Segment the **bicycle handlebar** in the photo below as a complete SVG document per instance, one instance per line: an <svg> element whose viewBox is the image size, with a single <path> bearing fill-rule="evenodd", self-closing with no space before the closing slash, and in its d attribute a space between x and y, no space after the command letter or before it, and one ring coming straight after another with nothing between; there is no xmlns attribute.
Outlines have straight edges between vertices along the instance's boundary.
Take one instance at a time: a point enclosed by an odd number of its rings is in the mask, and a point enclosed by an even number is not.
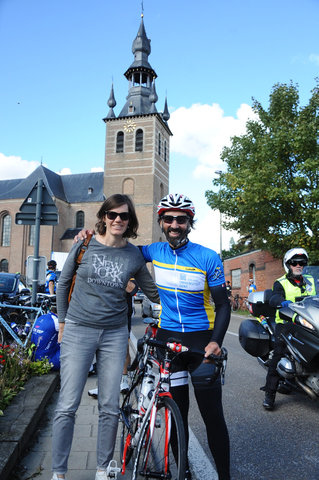
<svg viewBox="0 0 319 480"><path fill-rule="evenodd" d="M153 346L165 349L166 351L170 351L178 354L187 352L202 356L204 357L206 353L205 351L192 348L186 346L182 344L178 341L174 340L167 342L160 341L155 338L151 337L149 339L146 335L143 339L143 343ZM216 364L221 364L227 360L228 353L226 348L222 346L220 355L211 354L205 359L213 361Z"/></svg>

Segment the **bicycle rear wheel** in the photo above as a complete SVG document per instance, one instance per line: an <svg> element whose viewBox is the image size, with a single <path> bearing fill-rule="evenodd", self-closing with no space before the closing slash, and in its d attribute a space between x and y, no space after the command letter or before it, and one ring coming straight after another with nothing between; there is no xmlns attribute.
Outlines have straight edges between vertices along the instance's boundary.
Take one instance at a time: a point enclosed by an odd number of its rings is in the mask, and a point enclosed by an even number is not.
<svg viewBox="0 0 319 480"><path fill-rule="evenodd" d="M134 463L132 480L148 479L177 480L185 480L186 458L186 446L184 428L180 412L175 402L170 397L161 397L155 409L153 407L152 412L156 411L155 418L150 414L142 430L141 434L134 458Z"/></svg>

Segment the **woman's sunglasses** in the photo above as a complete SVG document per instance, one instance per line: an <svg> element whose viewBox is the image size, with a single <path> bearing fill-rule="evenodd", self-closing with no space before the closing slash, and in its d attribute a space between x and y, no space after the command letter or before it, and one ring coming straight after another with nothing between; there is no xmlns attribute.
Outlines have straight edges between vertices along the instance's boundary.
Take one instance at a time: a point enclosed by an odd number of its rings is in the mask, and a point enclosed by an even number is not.
<svg viewBox="0 0 319 480"><path fill-rule="evenodd" d="M129 219L129 212L123 212L119 213L114 211L106 211L106 215L109 220L114 220L119 216L122 221L128 221Z"/></svg>
<svg viewBox="0 0 319 480"><path fill-rule="evenodd" d="M295 266L294 267L298 265L301 266L305 266L307 265L307 261L305 260L292 260L289 262L291 266Z"/></svg>
<svg viewBox="0 0 319 480"><path fill-rule="evenodd" d="M177 224L180 225L185 225L187 222L189 218L187 215L180 216L164 215L162 217L163 221L167 224L172 224L176 219Z"/></svg>

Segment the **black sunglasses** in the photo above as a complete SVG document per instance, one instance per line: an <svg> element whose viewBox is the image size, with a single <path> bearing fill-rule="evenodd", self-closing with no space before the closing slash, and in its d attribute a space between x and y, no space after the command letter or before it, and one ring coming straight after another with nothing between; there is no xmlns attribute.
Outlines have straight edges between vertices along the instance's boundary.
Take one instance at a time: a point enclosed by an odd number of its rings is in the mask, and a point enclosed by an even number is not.
<svg viewBox="0 0 319 480"><path fill-rule="evenodd" d="M123 212L119 213L114 211L105 211L106 215L109 220L114 220L119 216L122 221L125 221L129 220L129 212Z"/></svg>
<svg viewBox="0 0 319 480"><path fill-rule="evenodd" d="M302 260L291 260L289 263L290 265L295 267L295 266L299 265L300 266L306 266L308 261L300 259Z"/></svg>
<svg viewBox="0 0 319 480"><path fill-rule="evenodd" d="M188 222L189 218L189 217L185 215L181 216L163 215L162 218L165 223L170 224L172 224L176 219L177 224L180 225L184 225Z"/></svg>

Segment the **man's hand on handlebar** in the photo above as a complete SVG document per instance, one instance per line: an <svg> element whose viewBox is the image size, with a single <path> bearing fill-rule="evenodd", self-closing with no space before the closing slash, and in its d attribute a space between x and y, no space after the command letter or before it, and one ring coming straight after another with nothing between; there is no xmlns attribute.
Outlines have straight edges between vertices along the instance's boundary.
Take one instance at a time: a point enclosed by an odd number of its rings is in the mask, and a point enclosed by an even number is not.
<svg viewBox="0 0 319 480"><path fill-rule="evenodd" d="M212 354L218 356L221 354L221 349L219 346L216 342L212 341L207 344L205 348L205 354L203 362L206 363L211 363L211 361L208 357Z"/></svg>
<svg viewBox="0 0 319 480"><path fill-rule="evenodd" d="M77 243L78 241L82 241L86 239L87 235L90 234L94 235L95 233L95 231L91 229L91 230L82 229L74 238L73 241L73 243Z"/></svg>

